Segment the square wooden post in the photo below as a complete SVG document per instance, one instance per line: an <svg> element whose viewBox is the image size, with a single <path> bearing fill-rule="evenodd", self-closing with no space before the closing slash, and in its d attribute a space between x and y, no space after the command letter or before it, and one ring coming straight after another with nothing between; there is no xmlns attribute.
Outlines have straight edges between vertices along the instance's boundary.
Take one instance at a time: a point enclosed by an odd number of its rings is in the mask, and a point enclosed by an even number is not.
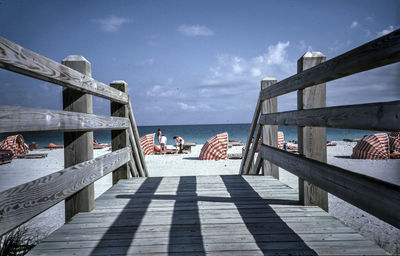
<svg viewBox="0 0 400 256"><path fill-rule="evenodd" d="M93 159L93 132L64 132L64 167L67 168L73 165L89 160ZM72 196L65 200L65 217L67 221L78 212L88 212L94 209L94 184L92 183ZM92 96L69 88L63 88L63 108L65 111L69 111L93 114ZM72 55L65 58L62 62L62 64L80 72L87 76L91 76L91 64L84 57L76 55Z"/></svg>
<svg viewBox="0 0 400 256"><path fill-rule="evenodd" d="M277 132L278 130L277 125L263 125L262 132L262 138L263 144L269 145L274 147L278 147L277 138ZM262 102L261 110L261 114L265 114L277 112L278 108L277 107L277 97L273 97L275 98L268 99ZM279 168L275 165L268 161L262 160L263 164L262 166L264 175L272 176L277 179L279 179ZM274 78L264 78L261 82L261 89L264 89L276 83L278 81Z"/></svg>
<svg viewBox="0 0 400 256"><path fill-rule="evenodd" d="M112 152L129 146L129 132L127 128L122 130L111 130ZM122 117L129 118L129 113L128 104L123 104L116 102L111 101L111 116ZM115 184L121 179L127 179L131 177L129 168L128 163L126 163L114 171L113 172L113 184ZM114 81L110 83L111 87L126 93L128 93L128 85L125 81L120 80Z"/></svg>
<svg viewBox="0 0 400 256"><path fill-rule="evenodd" d="M298 143L299 153L309 158L323 162L327 162L326 141L326 127L298 127ZM328 212L328 196L327 192L308 182L299 178L299 193L300 203L304 205L316 205ZM323 83L298 91L298 110L325 107L326 105L326 85ZM326 60L326 56L319 52L306 52L298 61L298 73L324 62ZM321 170L313 170L317 172Z"/></svg>

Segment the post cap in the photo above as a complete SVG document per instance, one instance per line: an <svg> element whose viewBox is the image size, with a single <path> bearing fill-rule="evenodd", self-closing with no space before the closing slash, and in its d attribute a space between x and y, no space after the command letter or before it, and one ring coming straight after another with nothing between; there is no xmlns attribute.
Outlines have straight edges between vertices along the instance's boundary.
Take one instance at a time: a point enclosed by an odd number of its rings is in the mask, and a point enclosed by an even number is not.
<svg viewBox="0 0 400 256"><path fill-rule="evenodd" d="M128 85L126 84L128 83L123 80L115 80L113 81L109 84L121 84Z"/></svg>
<svg viewBox="0 0 400 256"><path fill-rule="evenodd" d="M301 57L306 58L311 58L326 57L325 55L320 52L316 51L308 51Z"/></svg>
<svg viewBox="0 0 400 256"><path fill-rule="evenodd" d="M261 80L263 81L268 81L275 80L276 82L277 79L273 77L266 77Z"/></svg>
<svg viewBox="0 0 400 256"><path fill-rule="evenodd" d="M70 55L68 56L62 60L63 62L66 61L84 61L90 63L87 59L82 56L78 55Z"/></svg>

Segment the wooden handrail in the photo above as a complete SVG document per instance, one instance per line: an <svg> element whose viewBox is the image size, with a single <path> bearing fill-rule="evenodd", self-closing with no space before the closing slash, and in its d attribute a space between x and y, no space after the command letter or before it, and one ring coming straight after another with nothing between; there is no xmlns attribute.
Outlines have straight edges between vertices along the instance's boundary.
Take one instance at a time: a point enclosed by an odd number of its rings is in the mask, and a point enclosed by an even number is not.
<svg viewBox="0 0 400 256"><path fill-rule="evenodd" d="M259 153L261 157L275 164L299 177L312 183L332 194L350 203L371 214L400 229L400 185L391 183L378 179L321 162L271 147L263 144Z"/></svg>
<svg viewBox="0 0 400 256"><path fill-rule="evenodd" d="M24 223L52 206L74 194L83 188L109 173L113 171L129 161L130 157L130 148L129 147L98 157L92 160L86 161L62 170L18 186L9 189L4 191L0 192L0 235L1 235Z"/></svg>
<svg viewBox="0 0 400 256"><path fill-rule="evenodd" d="M359 129L383 131L398 131L400 127L400 101L394 101L388 102L363 104L342 106L321 108L282 112L261 115L260 119L260 123L264 125L268 124L279 125L305 126L326 127L353 129Z"/></svg>
<svg viewBox="0 0 400 256"><path fill-rule="evenodd" d="M75 131L112 130L116 129L127 128L131 125L128 118L104 116L75 112L28 108L17 107L0 105L0 134L22 133L35 132L45 132L58 131L56 132Z"/></svg>
<svg viewBox="0 0 400 256"><path fill-rule="evenodd" d="M400 61L400 29L398 29L389 34L372 41L323 63L299 73L281 81L261 91L260 96L260 100L264 100L275 97L298 90L337 79L340 78L372 69Z"/></svg>
<svg viewBox="0 0 400 256"><path fill-rule="evenodd" d="M29 76L56 84L79 91L107 99L117 102L125 104L128 102L128 95L105 84L97 81L90 77L68 67L40 55L22 47L4 38L0 37L0 68L2 68Z"/></svg>

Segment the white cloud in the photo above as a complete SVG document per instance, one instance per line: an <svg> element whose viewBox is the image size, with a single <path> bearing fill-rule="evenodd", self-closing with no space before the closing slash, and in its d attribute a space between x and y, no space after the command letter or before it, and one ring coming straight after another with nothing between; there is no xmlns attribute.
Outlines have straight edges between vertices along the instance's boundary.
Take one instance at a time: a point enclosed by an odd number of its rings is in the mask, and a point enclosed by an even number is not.
<svg viewBox="0 0 400 256"><path fill-rule="evenodd" d="M394 31L394 26L390 25L388 28L381 30L383 31L377 32L377 36L380 37L385 35Z"/></svg>
<svg viewBox="0 0 400 256"><path fill-rule="evenodd" d="M150 66L154 64L154 58L147 58L149 59L145 59L134 63L135 66L140 67L145 67Z"/></svg>
<svg viewBox="0 0 400 256"><path fill-rule="evenodd" d="M201 25L186 25L182 24L184 25L180 25L177 30L182 34L186 36L193 36L191 37L200 36L210 36L214 35L214 32L209 28L205 26Z"/></svg>
<svg viewBox="0 0 400 256"><path fill-rule="evenodd" d="M109 32L114 32L119 31L120 27L124 24L133 22L133 20L128 18L119 17L112 15L111 16L101 19L91 19L92 22L99 24L101 29L104 31Z"/></svg>
<svg viewBox="0 0 400 256"><path fill-rule="evenodd" d="M357 21L353 21L351 25L350 26L351 29L354 29L360 26L360 25Z"/></svg>
<svg viewBox="0 0 400 256"><path fill-rule="evenodd" d="M282 64L285 59L287 59L287 56L286 49L289 45L290 43L288 40L286 43L278 42L278 44L277 45L273 45L268 47L268 52L266 57L268 65L269 64L275 64L277 65Z"/></svg>
<svg viewBox="0 0 400 256"><path fill-rule="evenodd" d="M189 105L185 103L181 102L178 103L178 104L181 110L188 111L208 111L206 112L212 111L216 111L212 108L207 104L201 103L203 104L193 105Z"/></svg>

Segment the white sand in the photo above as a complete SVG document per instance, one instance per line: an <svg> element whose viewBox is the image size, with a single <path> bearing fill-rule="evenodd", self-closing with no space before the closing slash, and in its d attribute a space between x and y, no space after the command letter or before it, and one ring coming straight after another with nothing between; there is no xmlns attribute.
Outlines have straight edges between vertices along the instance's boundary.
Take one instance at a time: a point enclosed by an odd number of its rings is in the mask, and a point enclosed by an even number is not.
<svg viewBox="0 0 400 256"><path fill-rule="evenodd" d="M202 145L193 146L191 154L159 155L145 156L150 176L170 176L205 175L238 174L241 160L202 161L197 159ZM400 231L395 228L347 203L329 194L329 210L331 214L362 234L368 239L374 241L388 251L393 252L400 249ZM50 155L44 159L16 159L10 164L0 165L0 191L4 190L54 172L63 169L63 149L46 151ZM384 180L400 184L400 160L361 160L345 158L351 154L351 150L355 143L343 142L337 142L337 146L328 148L328 163L344 168L370 175L375 175ZM41 231L52 232L64 223L64 203L62 202L31 220L33 227L40 227ZM111 186L111 174L95 183L95 193L97 197ZM297 190L297 177L280 168L280 180ZM242 153L242 147L231 147L227 153ZM95 150L95 157L108 152L105 150Z"/></svg>

